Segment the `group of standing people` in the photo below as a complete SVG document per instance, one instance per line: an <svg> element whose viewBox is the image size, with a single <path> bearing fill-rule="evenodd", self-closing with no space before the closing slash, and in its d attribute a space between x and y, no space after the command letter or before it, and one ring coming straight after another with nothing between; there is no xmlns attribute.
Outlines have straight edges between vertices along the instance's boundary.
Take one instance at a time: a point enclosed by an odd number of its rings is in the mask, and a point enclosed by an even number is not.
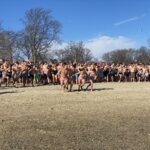
<svg viewBox="0 0 150 150"><path fill-rule="evenodd" d="M23 87L31 85L31 86L38 85L52 84L57 85L55 84L60 84L63 90L73 91L72 90L72 88L74 83L78 85L78 91L82 90L85 84L88 83L87 87L86 88L87 90L90 86L92 91L93 89L93 81L96 80L96 70L94 69L94 65L90 65L86 67L82 64L79 66L77 66L77 63L72 63L68 64L64 63L54 64L48 64L47 62L39 64L32 64L34 63L28 61L18 62L13 63L13 62L6 60L5 62L0 65L0 86L5 83L5 86L9 86L13 85L15 87L20 87L21 83Z"/></svg>
<svg viewBox="0 0 150 150"><path fill-rule="evenodd" d="M32 62L27 61L17 62L12 62L8 60L7 60L0 64L0 87L3 83L7 86L8 86L12 85L16 87L20 87L21 84L23 87L31 85L32 86L38 85L53 84L60 84L63 90L66 90L71 91L74 83L78 85L78 90L87 90L89 87L91 91L92 89L93 91L93 83L96 82L133 82L150 81L150 67L149 65L137 64L131 64L127 65L121 64L111 64L109 65L105 63L76 63L78 62L70 63L64 63L50 64L46 62L44 63L39 63L35 64Z"/></svg>

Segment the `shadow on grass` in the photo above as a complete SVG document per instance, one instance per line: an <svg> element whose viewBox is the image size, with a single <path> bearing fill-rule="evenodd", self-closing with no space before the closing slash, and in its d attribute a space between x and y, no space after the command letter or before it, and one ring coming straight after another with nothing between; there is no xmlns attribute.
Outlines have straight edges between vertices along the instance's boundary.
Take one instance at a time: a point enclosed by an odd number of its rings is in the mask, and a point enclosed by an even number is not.
<svg viewBox="0 0 150 150"><path fill-rule="evenodd" d="M114 88L94 88L93 91L97 91L110 90L114 90ZM84 92L88 91L92 91L89 89L84 89L79 91L77 90L72 90L72 92L83 92L84 90Z"/></svg>
<svg viewBox="0 0 150 150"><path fill-rule="evenodd" d="M12 91L8 91L4 92L0 92L0 95L5 94L11 94L18 93L20 92Z"/></svg>
<svg viewBox="0 0 150 150"><path fill-rule="evenodd" d="M98 91L109 90L115 90L112 88L96 88L92 90L94 91ZM88 89L89 91L91 90L89 89Z"/></svg>

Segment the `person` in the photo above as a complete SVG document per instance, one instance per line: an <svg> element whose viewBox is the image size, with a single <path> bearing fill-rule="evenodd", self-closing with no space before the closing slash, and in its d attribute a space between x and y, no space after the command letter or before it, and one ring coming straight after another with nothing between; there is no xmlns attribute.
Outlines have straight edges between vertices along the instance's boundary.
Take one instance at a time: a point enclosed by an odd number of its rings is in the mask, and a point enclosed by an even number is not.
<svg viewBox="0 0 150 150"><path fill-rule="evenodd" d="M61 67L58 74L59 74L60 82L61 87L63 90L67 89L68 85L68 71L66 63L62 63L61 66Z"/></svg>
<svg viewBox="0 0 150 150"><path fill-rule="evenodd" d="M48 69L49 71L48 66L47 62L46 61L42 67L42 80L44 85L46 85L48 80L47 73L48 75Z"/></svg>
<svg viewBox="0 0 150 150"><path fill-rule="evenodd" d="M131 80L130 78L131 82L134 82L135 80L135 67L136 66L132 65L130 66L129 67L130 72L131 76Z"/></svg>
<svg viewBox="0 0 150 150"><path fill-rule="evenodd" d="M123 70L123 66L121 64L118 68L118 73L117 73L119 78L119 82L121 82L123 78L124 73Z"/></svg>
<svg viewBox="0 0 150 150"><path fill-rule="evenodd" d="M147 67L143 67L143 78L144 82L148 81L149 79L148 80L149 76L149 72Z"/></svg>
<svg viewBox="0 0 150 150"><path fill-rule="evenodd" d="M35 71L35 67L31 65L28 65L28 73L29 83L30 81L32 88L34 85L34 77Z"/></svg>
<svg viewBox="0 0 150 150"><path fill-rule="evenodd" d="M52 67L52 81L55 86L58 82L58 74L57 65L55 63Z"/></svg>
<svg viewBox="0 0 150 150"><path fill-rule="evenodd" d="M68 86L68 91L71 92L73 87L74 80L73 76L74 78L74 72L75 74L73 66L69 65L68 68L68 84L69 88Z"/></svg>
<svg viewBox="0 0 150 150"><path fill-rule="evenodd" d="M116 81L115 80L116 74L117 74L117 70L114 65L115 64L112 64L110 70L110 77L112 82Z"/></svg>
<svg viewBox="0 0 150 150"><path fill-rule="evenodd" d="M6 83L8 87L10 84L10 83L12 75L12 67L10 65L6 70L6 75L7 83Z"/></svg>
<svg viewBox="0 0 150 150"><path fill-rule="evenodd" d="M93 83L95 79L96 81L96 70L94 68L90 67L89 69L88 67L87 74L87 82L89 83L86 88L87 91L89 87L91 87L91 91L93 91Z"/></svg>
<svg viewBox="0 0 150 150"><path fill-rule="evenodd" d="M35 67L34 79L35 85L36 83L38 87L39 86L41 78L41 70L39 66L37 64Z"/></svg>
<svg viewBox="0 0 150 150"><path fill-rule="evenodd" d="M106 82L109 82L109 76L110 70L108 65L106 65L103 70L103 72L104 78Z"/></svg>
<svg viewBox="0 0 150 150"><path fill-rule="evenodd" d="M18 88L18 83L20 75L20 69L17 63L15 63L12 67L12 74L13 86L17 88Z"/></svg>
<svg viewBox="0 0 150 150"><path fill-rule="evenodd" d="M21 66L20 64L21 70L21 80L23 84L23 87L25 87L27 83L28 75L28 69L27 64L24 60L24 62L22 62Z"/></svg>
<svg viewBox="0 0 150 150"><path fill-rule="evenodd" d="M78 84L78 91L81 91L83 88L86 82L87 74L85 68L80 68L79 71Z"/></svg>
<svg viewBox="0 0 150 150"><path fill-rule="evenodd" d="M77 68L77 64L74 64L72 65L73 69L73 73L74 71L73 76L72 74L75 84L79 85L78 84L78 80L79 72L79 68Z"/></svg>
<svg viewBox="0 0 150 150"><path fill-rule="evenodd" d="M124 72L125 82L129 81L130 73L129 69L126 67L124 69L125 71Z"/></svg>
<svg viewBox="0 0 150 150"><path fill-rule="evenodd" d="M141 82L142 78L143 71L142 68L139 67L138 70L137 75L136 73L137 77L138 82Z"/></svg>
<svg viewBox="0 0 150 150"><path fill-rule="evenodd" d="M0 65L0 86L1 88L2 80L2 73L3 75L2 67L1 66L3 65Z"/></svg>
<svg viewBox="0 0 150 150"><path fill-rule="evenodd" d="M104 71L104 67L105 66L101 65L99 67L98 77L98 81L101 82L103 82L104 78L104 74L103 69Z"/></svg>

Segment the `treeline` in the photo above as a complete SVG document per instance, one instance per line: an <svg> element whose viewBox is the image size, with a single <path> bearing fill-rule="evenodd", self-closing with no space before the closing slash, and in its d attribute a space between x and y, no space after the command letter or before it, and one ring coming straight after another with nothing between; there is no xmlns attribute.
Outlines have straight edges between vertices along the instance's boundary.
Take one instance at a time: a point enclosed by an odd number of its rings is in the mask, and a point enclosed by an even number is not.
<svg viewBox="0 0 150 150"><path fill-rule="evenodd" d="M119 49L108 52L104 54L103 53L102 59L109 64L113 63L118 64L122 63L123 64L139 63L146 64L150 64L150 49L149 49L145 47L142 47L138 49Z"/></svg>
<svg viewBox="0 0 150 150"><path fill-rule="evenodd" d="M61 40L59 36L61 31L61 23L55 19L54 18L50 10L46 10L41 8L34 8L36 9L31 9L25 13L25 16L21 19L23 27L20 31L16 32L12 31L7 31L2 28L2 25L0 25L0 59L6 59L17 60L17 61L21 60L26 59L30 60L34 62L45 61L73 61L84 62L91 61L93 57L92 56L91 52L89 49L85 48L83 42L70 42L64 49L58 50L53 50L52 52L52 47L56 44L61 42Z"/></svg>

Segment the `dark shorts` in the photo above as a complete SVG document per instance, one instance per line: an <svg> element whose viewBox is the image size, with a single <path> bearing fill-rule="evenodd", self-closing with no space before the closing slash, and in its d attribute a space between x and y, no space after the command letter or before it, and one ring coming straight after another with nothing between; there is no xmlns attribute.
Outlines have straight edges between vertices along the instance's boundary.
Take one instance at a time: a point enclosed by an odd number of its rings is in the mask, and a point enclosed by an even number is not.
<svg viewBox="0 0 150 150"><path fill-rule="evenodd" d="M129 77L130 75L130 73L126 72L124 74L125 77Z"/></svg>
<svg viewBox="0 0 150 150"><path fill-rule="evenodd" d="M51 78L52 76L52 71L48 71L47 73L47 77Z"/></svg>
<svg viewBox="0 0 150 150"><path fill-rule="evenodd" d="M45 80L47 79L47 74L42 74L42 79L46 79Z"/></svg>
<svg viewBox="0 0 150 150"><path fill-rule="evenodd" d="M18 81L18 80L20 76L15 73L13 74L12 75L13 81Z"/></svg>
<svg viewBox="0 0 150 150"><path fill-rule="evenodd" d="M110 73L110 76L115 77L116 73Z"/></svg>
<svg viewBox="0 0 150 150"><path fill-rule="evenodd" d="M124 73L119 73L119 76L122 76L123 74Z"/></svg>
<svg viewBox="0 0 150 150"><path fill-rule="evenodd" d="M0 73L0 79L2 79L2 73Z"/></svg>
<svg viewBox="0 0 150 150"><path fill-rule="evenodd" d="M27 77L27 72L22 72L21 74L21 78L26 79Z"/></svg>
<svg viewBox="0 0 150 150"><path fill-rule="evenodd" d="M56 70L54 70L53 69L52 74L57 75L58 71Z"/></svg>
<svg viewBox="0 0 150 150"><path fill-rule="evenodd" d="M107 70L103 72L104 76L104 77L108 76L109 72L109 70L108 72Z"/></svg>
<svg viewBox="0 0 150 150"><path fill-rule="evenodd" d="M32 80L34 79L34 75L31 74L27 77Z"/></svg>
<svg viewBox="0 0 150 150"><path fill-rule="evenodd" d="M6 77L11 78L13 76L10 74L6 74Z"/></svg>
<svg viewBox="0 0 150 150"><path fill-rule="evenodd" d="M87 76L87 81L94 81L94 77L92 76Z"/></svg>
<svg viewBox="0 0 150 150"><path fill-rule="evenodd" d="M136 76L138 77L142 77L142 74L137 73Z"/></svg>

